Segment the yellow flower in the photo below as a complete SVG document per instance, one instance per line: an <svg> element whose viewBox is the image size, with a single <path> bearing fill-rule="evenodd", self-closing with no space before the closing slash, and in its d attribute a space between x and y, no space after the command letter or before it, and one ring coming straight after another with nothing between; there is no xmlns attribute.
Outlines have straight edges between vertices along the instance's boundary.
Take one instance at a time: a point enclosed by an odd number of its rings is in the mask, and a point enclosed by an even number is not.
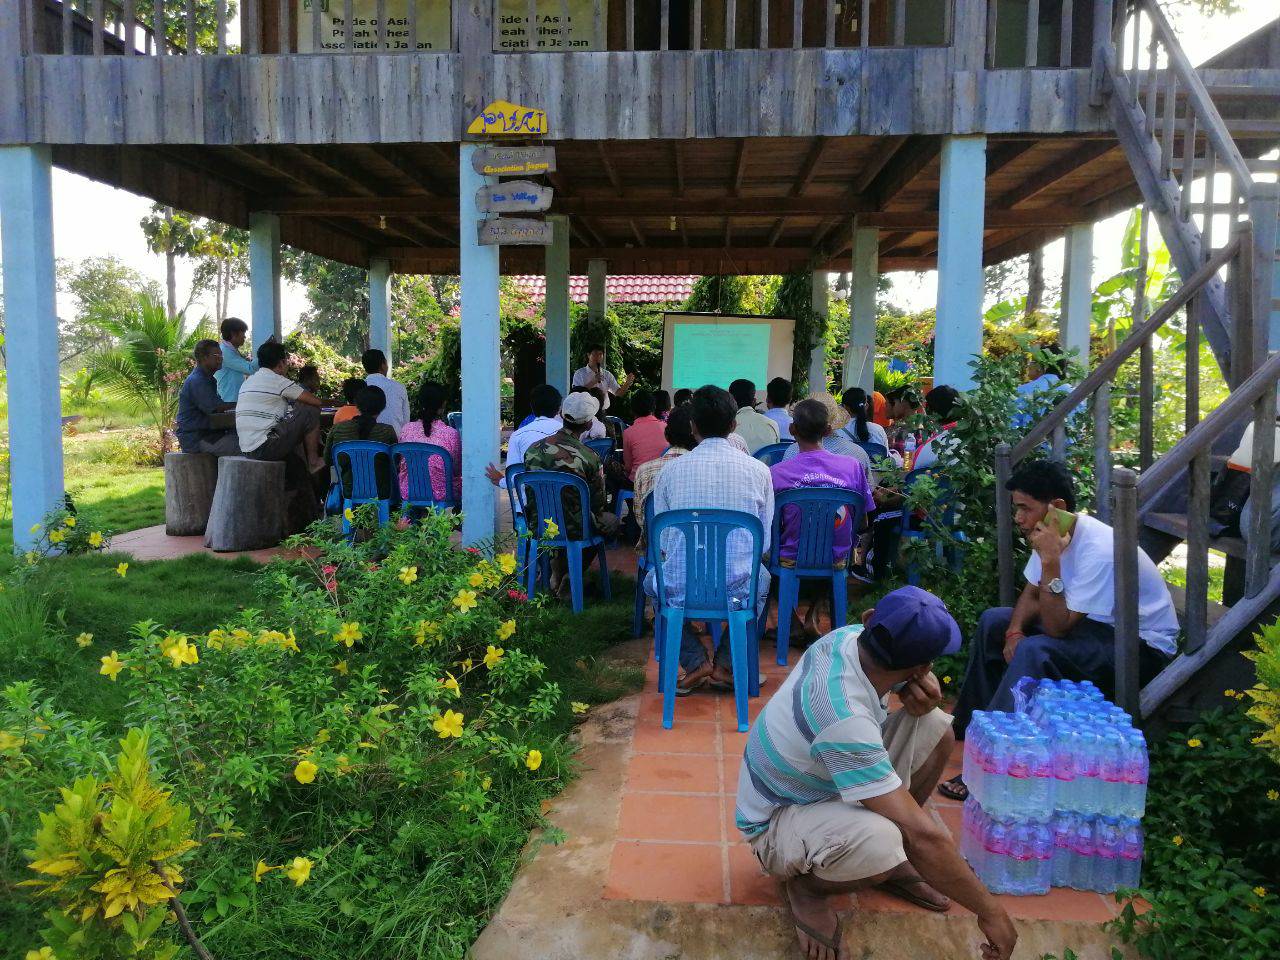
<svg viewBox="0 0 1280 960"><path fill-rule="evenodd" d="M503 621L497 631L497 639L501 641L505 641L511 637L516 631L516 623L514 619Z"/></svg>
<svg viewBox="0 0 1280 960"><path fill-rule="evenodd" d="M441 685L447 690L453 692L456 696L460 696L460 685L456 678L451 673L446 675L448 677L441 681Z"/></svg>
<svg viewBox="0 0 1280 960"><path fill-rule="evenodd" d="M441 739L452 737L460 737L463 731L464 715L448 709L444 714L433 722L433 727Z"/></svg>
<svg viewBox="0 0 1280 960"><path fill-rule="evenodd" d="M1237 691L1231 688L1224 690L1224 696L1235 699Z"/></svg>
<svg viewBox="0 0 1280 960"><path fill-rule="evenodd" d="M93 641L93 634L91 633L83 632L77 636L76 641L78 647L83 648L90 646Z"/></svg>
<svg viewBox="0 0 1280 960"><path fill-rule="evenodd" d="M34 565L38 559L38 554L34 551L27 551L24 555L25 560L28 565Z"/></svg>
<svg viewBox="0 0 1280 960"><path fill-rule="evenodd" d="M69 528L73 528L76 526L77 520L74 516L69 516L65 518L64 523L65 527Z"/></svg>
<svg viewBox="0 0 1280 960"><path fill-rule="evenodd" d="M112 650L110 654L101 658L101 663L100 674L107 676L110 680L115 681L118 675L124 668L125 664L119 657L116 651Z"/></svg>
<svg viewBox="0 0 1280 960"><path fill-rule="evenodd" d="M415 625L414 637L416 645L423 645L429 637L435 637L439 636L439 627L434 621L422 620Z"/></svg>
<svg viewBox="0 0 1280 960"><path fill-rule="evenodd" d="M478 588L483 586L486 578L481 572L473 572L469 578L469 585Z"/></svg>
<svg viewBox="0 0 1280 960"><path fill-rule="evenodd" d="M1198 738L1192 738L1187 741L1187 746L1191 748L1199 748L1203 745L1201 740Z"/></svg>
<svg viewBox="0 0 1280 960"><path fill-rule="evenodd" d="M61 543L65 537L64 531L55 529L49 533L49 541L54 544Z"/></svg>
<svg viewBox="0 0 1280 960"><path fill-rule="evenodd" d="M291 628L289 632L277 641L282 649L295 653L299 653L300 649L298 645L294 632Z"/></svg>
<svg viewBox="0 0 1280 960"><path fill-rule="evenodd" d="M1172 839L1173 844L1179 847L1183 845L1183 837L1180 835L1175 835Z"/></svg>
<svg viewBox="0 0 1280 960"><path fill-rule="evenodd" d="M1267 791L1266 797L1269 801L1273 801L1280 800L1280 792L1274 789L1272 789Z"/></svg>
<svg viewBox="0 0 1280 960"><path fill-rule="evenodd" d="M122 578L126 576L129 566L128 562L120 562L115 569L115 573Z"/></svg>
<svg viewBox="0 0 1280 960"><path fill-rule="evenodd" d="M351 764L347 755L343 754L337 757L337 771L339 776L349 774L355 767Z"/></svg>
<svg viewBox="0 0 1280 960"><path fill-rule="evenodd" d="M485 776L481 782L481 788L483 791L487 791L491 788L492 784L492 778L489 776Z"/></svg>
<svg viewBox="0 0 1280 960"><path fill-rule="evenodd" d="M952 682L952 678L949 676L944 676L942 680L943 684L949 684Z"/></svg>
<svg viewBox="0 0 1280 960"><path fill-rule="evenodd" d="M398 577L403 584L407 586L415 582L418 578L418 570L416 566L409 566L405 567L401 567L399 572Z"/></svg>
<svg viewBox="0 0 1280 960"><path fill-rule="evenodd" d="M460 613L466 613L477 606L477 601L476 592L464 589L459 591L452 601L453 605L457 607Z"/></svg>
<svg viewBox="0 0 1280 960"><path fill-rule="evenodd" d="M89 546L96 549L101 546L103 542L103 535L98 531L94 531L89 534L88 541Z"/></svg>
<svg viewBox="0 0 1280 960"><path fill-rule="evenodd" d="M296 886L300 886L307 881L313 866L312 861L304 857L295 857L285 872L288 877L293 880Z"/></svg>
<svg viewBox="0 0 1280 960"><path fill-rule="evenodd" d="M348 675L349 669L347 661L344 659L339 659L334 664L332 668L335 671L340 675L344 676Z"/></svg>
<svg viewBox="0 0 1280 960"><path fill-rule="evenodd" d="M348 648L352 647L355 641L361 640L363 636L358 622L343 622L338 632L334 634L335 641L345 644Z"/></svg>
<svg viewBox="0 0 1280 960"><path fill-rule="evenodd" d="M570 703L572 713L577 714L585 714L589 709L589 704L575 701Z"/></svg>
<svg viewBox="0 0 1280 960"><path fill-rule="evenodd" d="M354 522L355 518L354 511L350 508L346 508L343 512L343 516L345 520L349 523Z"/></svg>
<svg viewBox="0 0 1280 960"><path fill-rule="evenodd" d="M295 778L299 783L308 784L314 781L318 770L317 765L311 761L304 759L296 765L293 773Z"/></svg>
<svg viewBox="0 0 1280 960"><path fill-rule="evenodd" d="M25 960L56 960L56 955L50 946L43 946L38 949L28 950L25 955Z"/></svg>
<svg viewBox="0 0 1280 960"><path fill-rule="evenodd" d="M172 665L176 670L184 664L193 664L199 662L198 651L194 644L190 644L185 636L178 635L163 647L162 653L170 659Z"/></svg>
<svg viewBox="0 0 1280 960"><path fill-rule="evenodd" d="M503 574L508 575L513 574L517 568L517 562L514 553L503 553L496 556L496 561Z"/></svg>
<svg viewBox="0 0 1280 960"><path fill-rule="evenodd" d="M499 663L504 656L505 650L502 648L489 645L483 658L485 666L491 669Z"/></svg>
<svg viewBox="0 0 1280 960"><path fill-rule="evenodd" d="M473 662L472 658L467 658L461 662L460 667L465 671L470 671L473 666Z"/></svg>
<svg viewBox="0 0 1280 960"><path fill-rule="evenodd" d="M1265 898L1268 892L1266 888L1260 886L1253 888L1252 892L1259 898Z"/></svg>
<svg viewBox="0 0 1280 960"><path fill-rule="evenodd" d="M525 764L530 771L535 771L539 769L542 763L542 755L540 751L535 749L529 750L525 760Z"/></svg>
<svg viewBox="0 0 1280 960"><path fill-rule="evenodd" d="M36 534L41 532L42 528L40 522L32 525L29 529L29 534Z"/></svg>
<svg viewBox="0 0 1280 960"><path fill-rule="evenodd" d="M0 730L0 752L6 752L20 747L26 743L24 739L16 736L8 731Z"/></svg>
<svg viewBox="0 0 1280 960"><path fill-rule="evenodd" d="M551 519L547 518L544 522L544 538L553 539L559 536L560 531L557 524Z"/></svg>
<svg viewBox="0 0 1280 960"><path fill-rule="evenodd" d="M282 868L278 866L269 866L265 861L260 859L257 863L254 870L254 879L255 883L260 883L263 876L270 872Z"/></svg>

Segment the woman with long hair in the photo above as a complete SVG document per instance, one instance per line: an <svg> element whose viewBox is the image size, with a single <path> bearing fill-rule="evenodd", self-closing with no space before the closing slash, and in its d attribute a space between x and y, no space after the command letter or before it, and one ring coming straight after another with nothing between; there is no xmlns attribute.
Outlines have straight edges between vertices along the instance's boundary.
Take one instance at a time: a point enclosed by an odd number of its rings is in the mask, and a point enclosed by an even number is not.
<svg viewBox="0 0 1280 960"><path fill-rule="evenodd" d="M352 488L352 477L349 459L335 461L334 450L339 444L356 440L377 442L390 445L397 442L396 430L388 424L378 422L378 417L386 407L386 395L380 387L366 386L356 394L355 403L358 413L354 418L334 425L330 430L325 445L324 455L326 462L338 468L344 495L349 495ZM388 499L391 495L391 486L389 458L379 457L375 466L379 496Z"/></svg>
<svg viewBox="0 0 1280 960"><path fill-rule="evenodd" d="M405 425L400 437L401 442L429 443L444 448L450 455L454 464L453 491L456 500L460 503L462 486L461 477L462 471L460 433L448 425L444 418L444 410L449 396L440 384L427 381L422 383L416 398L415 418ZM438 499L445 499L447 491L442 461L433 457L429 469L433 494ZM408 496L408 479L406 467L402 461L399 479L402 498Z"/></svg>
<svg viewBox="0 0 1280 960"><path fill-rule="evenodd" d="M854 441L879 443L887 449L888 445L886 430L874 421L872 413L872 401L864 389L855 387L844 391L842 395L842 404L851 417L851 421L844 429Z"/></svg>

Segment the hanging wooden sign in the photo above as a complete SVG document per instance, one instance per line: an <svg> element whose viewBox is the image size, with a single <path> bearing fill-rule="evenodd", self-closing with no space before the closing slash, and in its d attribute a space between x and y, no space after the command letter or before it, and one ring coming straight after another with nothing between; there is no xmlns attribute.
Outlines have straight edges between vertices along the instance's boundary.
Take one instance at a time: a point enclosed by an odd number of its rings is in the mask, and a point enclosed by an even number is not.
<svg viewBox="0 0 1280 960"><path fill-rule="evenodd" d="M480 245L538 245L547 246L552 243L553 225L549 221L519 218L492 218L482 221L478 226L478 241Z"/></svg>
<svg viewBox="0 0 1280 960"><path fill-rule="evenodd" d="M553 193L551 188L523 180L503 181L495 186L484 186L477 191L476 200L478 210L483 213L538 213L547 211L551 204Z"/></svg>
<svg viewBox="0 0 1280 960"><path fill-rule="evenodd" d="M545 136L549 130L545 111L500 100L490 103L471 123L466 130L469 135L482 136Z"/></svg>
<svg viewBox="0 0 1280 960"><path fill-rule="evenodd" d="M472 153L472 166L476 173L486 176L524 176L543 173L556 172L556 157L554 148L547 146L518 146L508 147L494 146L480 148Z"/></svg>

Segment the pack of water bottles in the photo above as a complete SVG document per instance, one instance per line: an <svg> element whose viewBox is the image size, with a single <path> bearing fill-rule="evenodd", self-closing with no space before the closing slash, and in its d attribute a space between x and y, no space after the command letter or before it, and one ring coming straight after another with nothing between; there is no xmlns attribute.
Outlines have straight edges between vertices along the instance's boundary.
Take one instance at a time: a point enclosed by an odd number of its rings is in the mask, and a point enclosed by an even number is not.
<svg viewBox="0 0 1280 960"><path fill-rule="evenodd" d="M970 795L965 805L962 852L989 889L996 893L1043 894L1052 886L1068 886L1105 893L1139 884L1143 837L1140 820L1145 810L1148 762L1145 740L1122 709L1108 702L1094 683L1024 679L1017 688L1017 712L975 712L965 739L963 776Z"/></svg>

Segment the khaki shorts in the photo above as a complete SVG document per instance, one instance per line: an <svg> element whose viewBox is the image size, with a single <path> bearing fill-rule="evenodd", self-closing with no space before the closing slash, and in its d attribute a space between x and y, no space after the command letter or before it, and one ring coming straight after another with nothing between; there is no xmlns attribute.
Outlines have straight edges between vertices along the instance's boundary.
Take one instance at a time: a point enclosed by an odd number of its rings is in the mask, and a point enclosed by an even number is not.
<svg viewBox="0 0 1280 960"><path fill-rule="evenodd" d="M767 830L749 841L754 853L766 872L781 881L808 873L830 882L856 881L890 871L907 860L897 825L860 805L834 799L816 803L784 806L774 812ZM884 741L893 767L903 783L907 785L951 727L952 717L938 708L916 720L900 709L890 716L884 728Z"/></svg>

